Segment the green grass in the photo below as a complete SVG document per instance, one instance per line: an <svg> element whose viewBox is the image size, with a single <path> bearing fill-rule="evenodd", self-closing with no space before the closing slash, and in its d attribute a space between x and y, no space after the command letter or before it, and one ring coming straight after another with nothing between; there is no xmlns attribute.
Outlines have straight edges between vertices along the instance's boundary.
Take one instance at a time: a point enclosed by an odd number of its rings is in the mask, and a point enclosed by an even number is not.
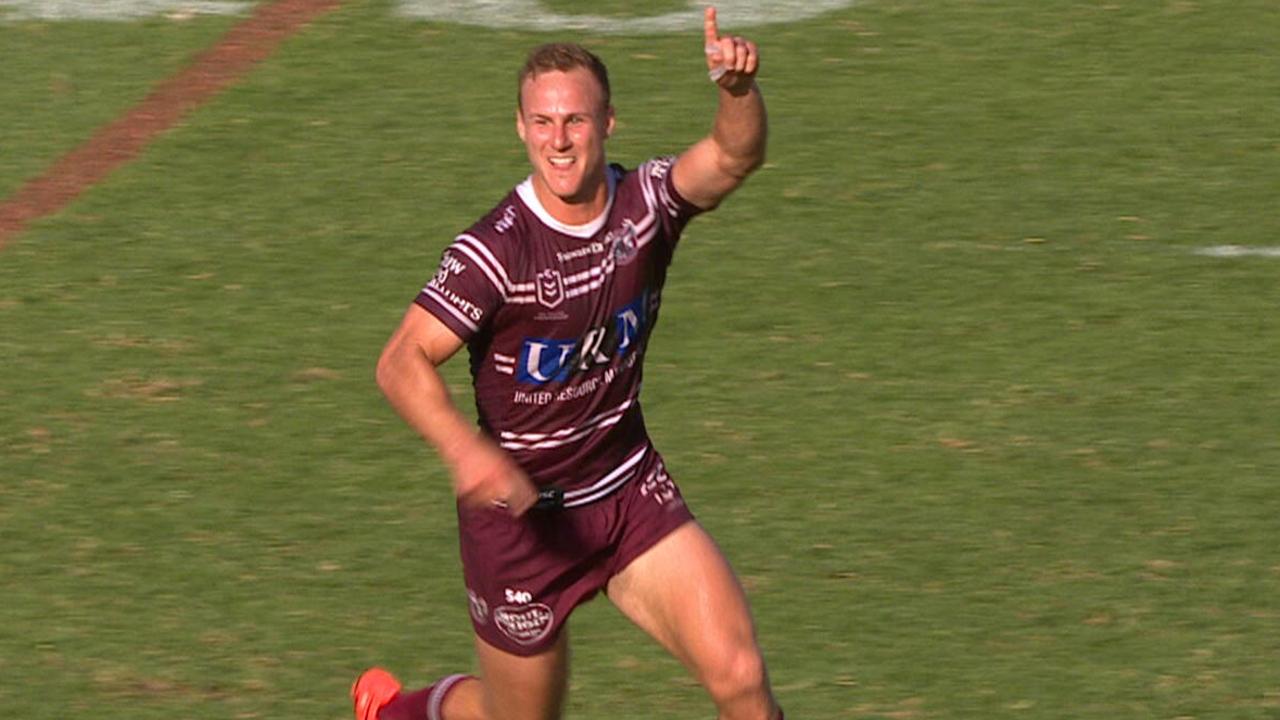
<svg viewBox="0 0 1280 720"><path fill-rule="evenodd" d="M0 197L10 196L24 180L40 173L54 160L85 140L96 130L141 100L155 83L180 69L198 52L215 41L233 21L227 17L190 22L175 22L159 19L133 23L43 22L0 24L5 80L0 85L0 146L4 153L4 166L0 170Z"/></svg>
<svg viewBox="0 0 1280 720"><path fill-rule="evenodd" d="M651 430L697 514L721 542L748 586L778 693L791 716L803 718L1280 718L1280 530L1277 525L1280 260L1196 256L1198 246L1279 244L1280 145L1272 100L1280 94L1279 10L1272 2L883 1L797 24L747 30L763 47L772 129L770 164L719 211L692 224L672 270L649 362L645 402ZM155 142L142 158L0 251L0 674L0 706L16 718L347 717L346 688L358 669L378 662L414 682L470 666L470 646L445 473L383 403L371 379L376 354L445 244L527 172L511 124L514 73L527 47L550 36L400 20L385 2L351 3L295 38L254 74ZM0 86L0 196L7 195L218 37L232 19L204 18L184 23L0 25L0 44L25 67ZM621 124L610 153L625 164L684 147L707 130L712 104L696 31L683 36L585 38L610 63ZM576 614L572 717L649 718L711 716L700 690L602 601ZM464 367L451 365L448 378L468 404ZM555 12L628 12L556 1Z"/></svg>

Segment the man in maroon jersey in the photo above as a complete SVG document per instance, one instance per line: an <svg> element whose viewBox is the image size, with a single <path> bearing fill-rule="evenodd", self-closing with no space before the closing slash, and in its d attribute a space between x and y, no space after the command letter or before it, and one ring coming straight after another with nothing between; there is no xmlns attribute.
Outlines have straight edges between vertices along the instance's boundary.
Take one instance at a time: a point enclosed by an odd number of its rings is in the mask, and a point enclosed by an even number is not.
<svg viewBox="0 0 1280 720"><path fill-rule="evenodd" d="M772 696L745 596L727 561L687 508L646 432L638 398L646 346L657 318L666 271L683 228L697 213L713 208L764 161L766 113L756 81L757 47L739 37L720 37L713 8L707 8L704 29L709 75L718 88L719 102L711 133L678 156L653 158L631 171L607 163L603 147L615 124L607 73L600 59L577 45L555 44L534 49L520 74L516 126L533 168L529 177L445 250L436 275L423 288L384 350L377 371L379 385L399 414L438 450L451 472L457 497L461 553L481 676L450 675L419 691L405 692L388 672L375 668L361 675L352 690L358 720L494 720L559 718L568 677L567 617L574 608L603 590L619 609L692 670L727 720L776 720L783 715ZM468 349L480 426L478 433L451 401L436 368L464 346Z"/></svg>

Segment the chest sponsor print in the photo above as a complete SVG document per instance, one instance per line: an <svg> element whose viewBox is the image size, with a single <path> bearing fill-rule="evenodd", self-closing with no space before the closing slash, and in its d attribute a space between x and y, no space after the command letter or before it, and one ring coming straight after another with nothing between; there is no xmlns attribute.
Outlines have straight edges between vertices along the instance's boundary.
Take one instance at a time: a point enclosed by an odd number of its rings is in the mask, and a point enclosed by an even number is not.
<svg viewBox="0 0 1280 720"><path fill-rule="evenodd" d="M523 342L516 368L517 381L525 384L540 385L551 382L564 382L576 373L585 372L595 367L611 363L615 358L625 356L636 348L648 322L646 295L642 295L615 312L611 322L599 327L591 328L583 337L574 339L526 338Z"/></svg>

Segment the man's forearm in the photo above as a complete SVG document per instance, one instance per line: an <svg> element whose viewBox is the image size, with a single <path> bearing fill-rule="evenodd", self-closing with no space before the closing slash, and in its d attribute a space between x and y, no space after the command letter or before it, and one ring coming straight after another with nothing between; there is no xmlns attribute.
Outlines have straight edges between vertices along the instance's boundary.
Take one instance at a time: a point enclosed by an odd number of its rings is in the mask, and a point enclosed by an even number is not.
<svg viewBox="0 0 1280 720"><path fill-rule="evenodd" d="M719 93L719 102L713 126L712 138L719 149L719 162L721 170L737 178L744 178L763 164L765 156L767 139L767 115L762 95L757 84L753 82L744 92L735 93L722 88Z"/></svg>

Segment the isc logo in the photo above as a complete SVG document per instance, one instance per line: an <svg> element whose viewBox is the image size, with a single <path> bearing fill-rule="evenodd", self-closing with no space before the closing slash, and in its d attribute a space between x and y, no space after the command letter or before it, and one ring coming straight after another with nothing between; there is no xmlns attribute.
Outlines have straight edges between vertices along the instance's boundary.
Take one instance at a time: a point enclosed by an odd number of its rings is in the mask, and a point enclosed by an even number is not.
<svg viewBox="0 0 1280 720"><path fill-rule="evenodd" d="M566 340L543 338L527 338L522 347L517 367L517 378L521 383L539 385L551 382L563 382L572 375L610 362L615 357L624 356L635 347L646 323L646 299L643 295L614 313L613 323L591 329L580 339Z"/></svg>

